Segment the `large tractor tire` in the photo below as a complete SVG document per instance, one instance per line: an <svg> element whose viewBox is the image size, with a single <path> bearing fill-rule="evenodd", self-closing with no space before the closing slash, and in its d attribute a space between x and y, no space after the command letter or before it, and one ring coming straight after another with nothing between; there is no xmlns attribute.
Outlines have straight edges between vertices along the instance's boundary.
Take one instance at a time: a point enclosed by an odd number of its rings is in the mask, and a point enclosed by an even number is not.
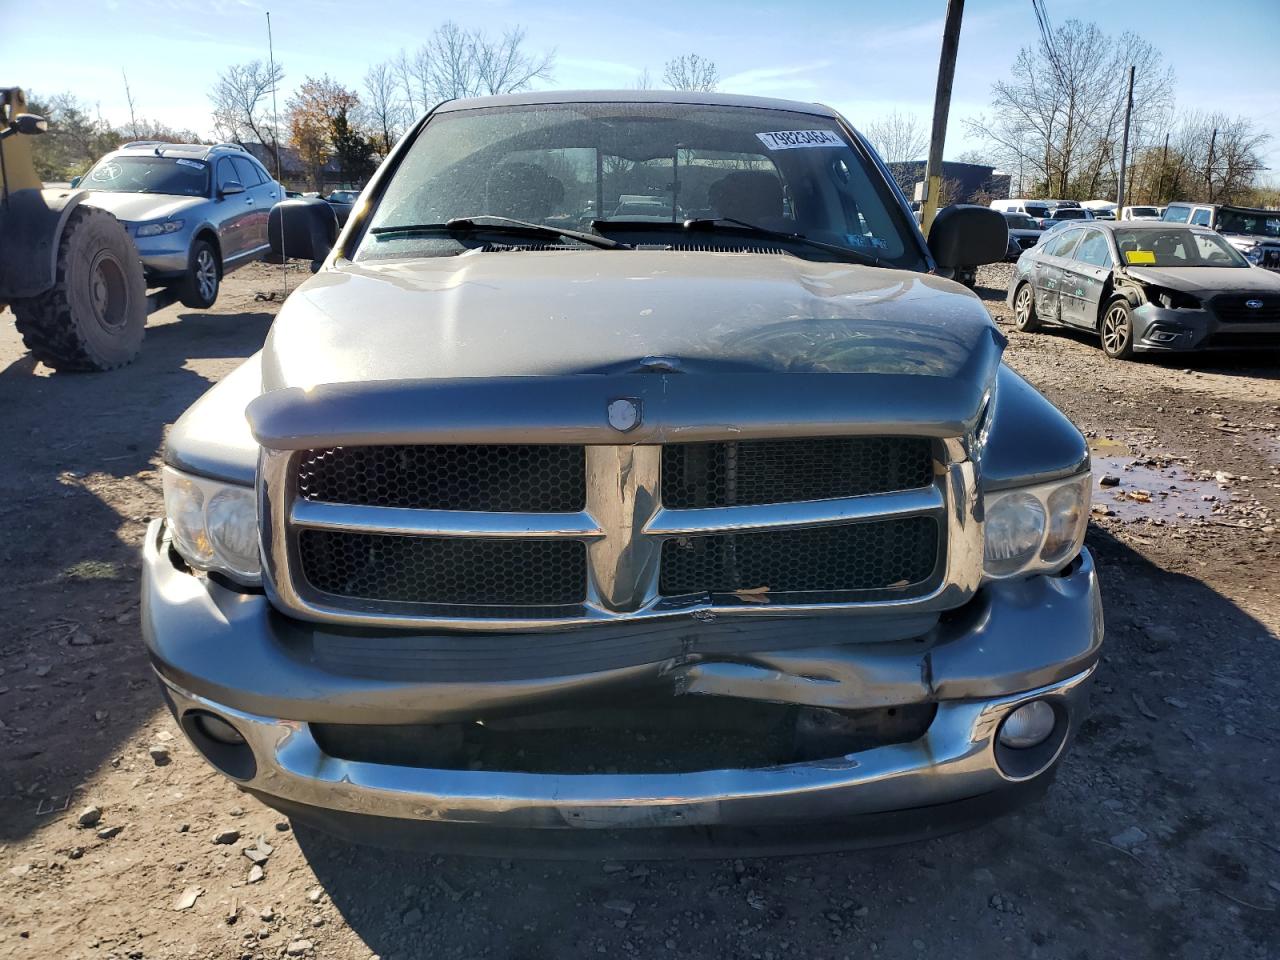
<svg viewBox="0 0 1280 960"><path fill-rule="evenodd" d="M146 287L137 249L121 224L110 213L81 204L68 217L58 246L55 285L39 296L14 301L11 306L25 344L36 359L59 371L104 371L128 364L139 354L147 317Z"/></svg>

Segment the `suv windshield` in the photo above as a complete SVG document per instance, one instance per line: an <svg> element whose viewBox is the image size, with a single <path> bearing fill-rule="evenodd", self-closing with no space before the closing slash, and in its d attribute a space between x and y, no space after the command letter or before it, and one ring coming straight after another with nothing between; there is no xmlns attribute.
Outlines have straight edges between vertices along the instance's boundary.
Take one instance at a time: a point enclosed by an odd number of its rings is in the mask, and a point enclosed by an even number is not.
<svg viewBox="0 0 1280 960"><path fill-rule="evenodd" d="M1129 213L1131 217L1142 217L1159 218L1159 208L1147 206L1136 206L1129 208Z"/></svg>
<svg viewBox="0 0 1280 960"><path fill-rule="evenodd" d="M1049 210L1047 206L1036 204L1025 204L1024 208L1028 216L1043 219L1049 217Z"/></svg>
<svg viewBox="0 0 1280 960"><path fill-rule="evenodd" d="M84 189L100 191L164 194L186 196L207 196L209 192L209 168L207 162L183 158L170 158L154 156L113 156L99 161L83 179L80 185Z"/></svg>
<svg viewBox="0 0 1280 960"><path fill-rule="evenodd" d="M1036 222L1029 217L1021 214L1005 214L1007 224L1010 229L1021 229L1038 230L1039 228Z"/></svg>
<svg viewBox="0 0 1280 960"><path fill-rule="evenodd" d="M637 102L545 104L477 108L439 113L422 129L376 205L354 257L358 259L456 254L469 238L430 231L398 232L393 228L411 225L443 225L456 218L504 217L563 229L598 232L647 247L680 246L688 235L682 221L726 218L840 247L889 265L921 269L925 262L900 205L873 164L845 136L835 119L790 111L734 106ZM762 238L742 230L726 230L715 237L716 245L759 248ZM829 259L834 253L775 237L769 242L799 256ZM709 241L704 231L692 242L704 249ZM562 239L556 245L577 247L576 241Z"/></svg>
<svg viewBox="0 0 1280 960"><path fill-rule="evenodd" d="M1280 238L1280 211L1247 211L1224 208L1218 212L1218 232Z"/></svg>
<svg viewBox="0 0 1280 960"><path fill-rule="evenodd" d="M1089 217L1087 212L1081 208L1059 207L1054 210L1052 214L1052 219L1063 220L1088 219Z"/></svg>
<svg viewBox="0 0 1280 960"><path fill-rule="evenodd" d="M1171 227L1167 229L1139 230L1115 230L1115 241L1125 263L1131 266L1181 267L1249 267L1250 265L1237 250L1216 234Z"/></svg>

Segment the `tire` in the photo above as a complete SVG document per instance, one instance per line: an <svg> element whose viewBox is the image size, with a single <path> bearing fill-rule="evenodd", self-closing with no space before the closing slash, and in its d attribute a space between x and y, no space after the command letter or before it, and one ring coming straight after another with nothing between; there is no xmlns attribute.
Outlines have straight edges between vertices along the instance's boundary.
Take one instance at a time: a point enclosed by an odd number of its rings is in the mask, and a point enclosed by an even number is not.
<svg viewBox="0 0 1280 960"><path fill-rule="evenodd" d="M1015 327L1019 332L1032 333L1038 331L1042 326L1036 315L1034 300L1034 290L1030 283L1023 282L1015 293L1014 301Z"/></svg>
<svg viewBox="0 0 1280 960"><path fill-rule="evenodd" d="M1111 301L1103 312L1099 326L1100 342L1104 353L1113 359L1128 360L1133 359L1133 328L1130 303L1122 297Z"/></svg>
<svg viewBox="0 0 1280 960"><path fill-rule="evenodd" d="M135 245L121 224L108 212L81 204L71 212L59 240L54 287L37 297L14 301L11 305L22 340L36 359L59 371L102 371L122 366L137 358L145 332L147 301L143 271Z"/></svg>
<svg viewBox="0 0 1280 960"><path fill-rule="evenodd" d="M188 271L178 285L179 301L185 306L197 309L206 309L212 307L216 301L220 290L220 277L217 252L208 240L199 239L195 242L190 250Z"/></svg>

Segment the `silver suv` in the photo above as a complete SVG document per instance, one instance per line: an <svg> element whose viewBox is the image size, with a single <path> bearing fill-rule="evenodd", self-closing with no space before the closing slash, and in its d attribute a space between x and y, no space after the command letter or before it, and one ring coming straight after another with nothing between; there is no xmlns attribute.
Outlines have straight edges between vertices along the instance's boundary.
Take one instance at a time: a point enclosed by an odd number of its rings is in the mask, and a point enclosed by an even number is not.
<svg viewBox="0 0 1280 960"><path fill-rule="evenodd" d="M86 202L112 213L126 226L138 249L149 287L175 287L179 300L188 307L208 308L216 301L222 276L229 270L261 258L268 250L267 223L271 207L285 195L283 189L250 153L232 144L205 145L141 141L129 143L99 160L86 175L71 183L90 192Z"/></svg>

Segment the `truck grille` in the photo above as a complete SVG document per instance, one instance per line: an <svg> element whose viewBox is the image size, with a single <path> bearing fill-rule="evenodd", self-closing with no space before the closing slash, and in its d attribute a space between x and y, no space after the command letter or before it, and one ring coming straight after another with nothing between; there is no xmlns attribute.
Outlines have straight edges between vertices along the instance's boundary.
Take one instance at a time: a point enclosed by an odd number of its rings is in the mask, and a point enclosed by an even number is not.
<svg viewBox="0 0 1280 960"><path fill-rule="evenodd" d="M700 536L668 540L663 544L660 592L666 596L767 591L767 595L816 592L841 593L906 587L924 582L933 574L938 558L938 524L933 517L911 517L805 530Z"/></svg>
<svg viewBox="0 0 1280 960"><path fill-rule="evenodd" d="M384 445L337 447L305 451L298 466L298 490L302 498L318 502L429 509L548 513L580 511L585 507L584 447L574 445Z"/></svg>
<svg viewBox="0 0 1280 960"><path fill-rule="evenodd" d="M1280 322L1280 295L1254 295L1227 295L1214 298L1212 304L1214 312L1221 321L1234 323L1241 322ZM1248 302L1262 302L1262 307L1247 307Z"/></svg>
<svg viewBox="0 0 1280 960"><path fill-rule="evenodd" d="M499 606L580 604L585 598L586 572L584 543L570 540L542 541L458 539L347 533L307 530L300 535L299 552L304 577L316 589L335 596L416 604L454 604Z"/></svg>
<svg viewBox="0 0 1280 960"><path fill-rule="evenodd" d="M955 563L968 564L981 546L980 524L965 525L974 484L972 463L947 459L956 447L927 437L857 436L802 439L755 439L651 445L493 444L353 445L266 452L263 467L264 532L269 574L283 608L313 619L448 629L548 629L611 619L698 611L895 602L941 596ZM952 530L965 538L953 549Z"/></svg>
<svg viewBox="0 0 1280 960"><path fill-rule="evenodd" d="M837 498L925 487L933 481L932 444L924 437L855 437L840 438L675 444L664 446L662 457L662 498L665 506L676 509L776 503Z"/></svg>

